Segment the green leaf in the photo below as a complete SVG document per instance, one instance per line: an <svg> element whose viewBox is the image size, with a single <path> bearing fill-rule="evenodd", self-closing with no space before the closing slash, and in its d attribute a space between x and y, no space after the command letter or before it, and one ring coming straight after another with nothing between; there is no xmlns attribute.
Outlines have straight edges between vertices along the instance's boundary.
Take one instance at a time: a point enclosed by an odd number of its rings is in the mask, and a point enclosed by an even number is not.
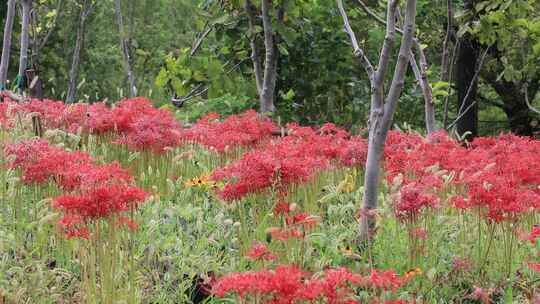
<svg viewBox="0 0 540 304"><path fill-rule="evenodd" d="M165 69L161 69L159 72L159 73L155 80L155 85L158 87L164 87L167 83L169 79L168 71Z"/></svg>

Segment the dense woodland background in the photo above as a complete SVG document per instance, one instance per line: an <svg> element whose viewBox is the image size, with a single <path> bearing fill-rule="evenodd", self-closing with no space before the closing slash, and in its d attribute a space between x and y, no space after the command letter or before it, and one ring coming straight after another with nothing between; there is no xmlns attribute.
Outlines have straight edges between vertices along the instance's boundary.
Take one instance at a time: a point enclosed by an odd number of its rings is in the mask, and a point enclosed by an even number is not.
<svg viewBox="0 0 540 304"><path fill-rule="evenodd" d="M138 95L145 96L164 106L172 107L171 98L182 104L178 112L179 118L192 120L209 111L234 112L257 107L257 91L252 62L250 41L263 47L263 31L259 3L252 4L255 18L251 28L246 2L219 0L138 0L122 1L104 0L31 0L29 67L40 79L30 92L33 96L67 100L72 66L80 62L79 71L73 77L73 101L113 101L130 95L121 40L125 43L131 64ZM540 80L540 2L533 0L455 0L418 0L416 36L425 52L428 65L427 76L433 90L438 127L452 126L464 99L466 112L457 123L460 134L468 130L475 134L492 134L506 129L525 136L538 131L538 115L526 105L525 87L531 106L538 105ZM298 1L283 0L273 2L270 12L277 59L276 66L277 74L275 94L276 115L283 121L293 120L314 125L329 121L348 127L364 128L369 113L370 85L362 66L354 56L334 0ZM386 28L375 17L385 15L386 4L381 1L345 1L351 24L368 57L377 58ZM423 128L423 99L421 89L410 68L394 121L401 126L406 123L415 128ZM21 5L17 0L7 87L12 89L16 84L20 47ZM114 2L119 2L124 31L119 30ZM73 61L77 39L81 42L79 60ZM0 7L0 16L5 20L7 5L5 0Z"/></svg>

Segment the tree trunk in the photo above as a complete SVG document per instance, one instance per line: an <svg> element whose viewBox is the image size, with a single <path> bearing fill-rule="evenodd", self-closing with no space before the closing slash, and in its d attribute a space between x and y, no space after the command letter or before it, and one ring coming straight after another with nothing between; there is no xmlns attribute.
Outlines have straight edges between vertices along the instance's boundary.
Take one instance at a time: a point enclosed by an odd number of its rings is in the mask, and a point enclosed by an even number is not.
<svg viewBox="0 0 540 304"><path fill-rule="evenodd" d="M429 68L425 54L419 42L416 39L414 42L415 48L419 58L419 65L417 64L413 53L411 53L411 66L415 75L415 77L418 81L420 85L424 99L425 121L426 131L428 135L429 135L437 131L435 115L435 106L433 100L432 88L429 83L427 76L427 72Z"/></svg>
<svg viewBox="0 0 540 304"><path fill-rule="evenodd" d="M125 67L130 91L130 96L133 97L137 96L137 91L135 77L133 70L132 63L132 59L130 53L130 44L125 32L122 14L121 7L121 0L115 0L115 12L118 26L119 30L120 41L123 57Z"/></svg>
<svg viewBox="0 0 540 304"><path fill-rule="evenodd" d="M475 77L478 59L479 56L477 43L469 34L465 34L462 38L458 51L456 63L456 84L458 97L457 101L458 117L462 115L456 124L459 136L464 136L465 133L470 132L464 139L471 140L478 135L478 115L477 90L477 81Z"/></svg>
<svg viewBox="0 0 540 304"><path fill-rule="evenodd" d="M82 48L84 43L85 29L86 21L91 9L92 3L89 3L89 0L83 0L80 15L79 25L78 26L76 42L72 58L72 63L69 75L69 81L67 94L66 101L68 103L74 103L77 91L77 86Z"/></svg>
<svg viewBox="0 0 540 304"><path fill-rule="evenodd" d="M252 51L251 56L256 81L256 85L257 91L260 97L262 95L263 77L263 71L261 61L261 54L259 46L257 45L255 29L256 25L256 16L255 9L253 5L250 0L245 0L245 9L248 17L250 41L250 46Z"/></svg>
<svg viewBox="0 0 540 304"><path fill-rule="evenodd" d="M4 29L3 42L2 55L0 63L0 91L6 89L6 84L9 65L11 45L12 32L14 20L15 12L15 8L16 0L8 0L7 7L6 20Z"/></svg>
<svg viewBox="0 0 540 304"><path fill-rule="evenodd" d="M276 75L277 63L276 48L274 42L274 34L273 32L270 14L271 6L270 0L262 0L262 17L264 33L265 56L264 73L260 97L260 109L261 113L275 112L274 97L277 73Z"/></svg>
<svg viewBox="0 0 540 304"><path fill-rule="evenodd" d="M359 242L365 242L370 240L375 228L375 216L374 211L377 207L378 195L379 188L380 164L383 155L386 138L392 123L394 114L396 110L398 101L404 85L407 68L409 64L416 22L416 0L408 0L406 6L404 26L400 49L393 76L384 104L380 104L378 100L374 100L379 104L374 107L373 101L370 116L368 151L364 180L364 190L363 213L359 228ZM391 49L391 43L385 44L380 57L380 61L388 60ZM384 79L384 72L379 75L381 87ZM389 8L388 18L393 18L393 13L391 13ZM390 41L394 38L387 36ZM376 95L379 93L375 92L372 94ZM391 6L392 2L387 5Z"/></svg>
<svg viewBox="0 0 540 304"><path fill-rule="evenodd" d="M477 64L479 57L479 45L475 38L467 32L461 38L459 42L459 47L456 56L455 76L457 93L457 119L456 124L458 136L462 137L468 132L470 133L463 138L469 141L478 135L478 113L477 92L477 78L475 75L482 67ZM475 12L475 6L478 0L463 0L463 10L471 14L470 21L477 19Z"/></svg>
<svg viewBox="0 0 540 304"><path fill-rule="evenodd" d="M30 14L31 12L32 0L21 0L22 4L22 23L21 38L20 57L18 75L18 93L22 95L25 84L25 72L27 68L28 62L28 56L29 34Z"/></svg>
<svg viewBox="0 0 540 304"><path fill-rule="evenodd" d="M526 98L521 86L515 83L502 80L497 81L495 78L487 76L486 79L497 93L503 102L503 110L507 116L510 127L512 133L523 136L532 136L537 129L532 125L533 117L530 115L531 111L527 105ZM534 80L528 88L528 94L533 100L538 90L538 84Z"/></svg>

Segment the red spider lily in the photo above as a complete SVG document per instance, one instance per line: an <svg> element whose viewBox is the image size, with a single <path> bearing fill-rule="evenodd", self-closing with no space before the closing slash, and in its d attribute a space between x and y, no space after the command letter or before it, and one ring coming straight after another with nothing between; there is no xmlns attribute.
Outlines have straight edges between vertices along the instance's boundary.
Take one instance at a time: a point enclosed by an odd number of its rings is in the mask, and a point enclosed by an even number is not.
<svg viewBox="0 0 540 304"><path fill-rule="evenodd" d="M403 221L415 221L418 217L422 209L427 208L436 208L438 205L438 200L435 196L430 194L426 194L425 187L416 183L412 183L403 187L400 192L399 199L395 203L394 207L396 216L399 219Z"/></svg>
<svg viewBox="0 0 540 304"><path fill-rule="evenodd" d="M323 158L311 155L307 155L298 150L298 144L287 141L279 141L279 142L268 146L263 150L259 150L245 153L241 159L223 168L216 170L212 175L212 179L216 181L223 180L228 182L219 194L225 200L232 200L239 199L250 193L258 192L269 188L275 186L282 191L288 188L291 184L304 182L311 178L316 171L327 166L329 162Z"/></svg>
<svg viewBox="0 0 540 304"><path fill-rule="evenodd" d="M219 193L224 200L232 200L239 199L250 193L260 192L273 186L277 187L278 191L284 192L293 184L300 184L306 182L319 171L329 167L332 160L336 160L343 152L343 145L347 142L345 138L346 132L340 131L329 125L324 126L319 132L311 128L294 125L288 125L290 135L262 146L258 149L244 154L241 159L223 168L215 170L212 176L215 181L222 180L227 182L224 188Z"/></svg>
<svg viewBox="0 0 540 304"><path fill-rule="evenodd" d="M212 113L202 118L195 124L191 128L183 130L181 137L184 142L195 142L213 149L221 153L226 151L235 147L251 147L272 136L272 132L277 129L276 125L272 123L269 119L260 117L261 116L252 109L241 114L230 116L222 121L218 121L219 115Z"/></svg>
<svg viewBox="0 0 540 304"><path fill-rule="evenodd" d="M75 215L64 215L58 223L60 227L64 230L68 239L75 238L80 238L89 239L90 234L85 222L83 218L79 216Z"/></svg>
<svg viewBox="0 0 540 304"><path fill-rule="evenodd" d="M244 299L248 297L257 297L265 303L287 303L320 302L335 304L358 303L351 299L354 294L353 287L373 287L388 290L394 290L402 286L407 282L408 278L400 278L391 271L383 272L373 271L370 276L363 276L352 273L345 268L327 269L322 274L312 275L300 270L294 266L280 265L274 270L263 270L255 272L231 273L217 280L213 287L214 294L219 297L224 297L228 294L235 294ZM408 303L406 302L394 302L398 303Z"/></svg>
<svg viewBox="0 0 540 304"><path fill-rule="evenodd" d="M268 250L267 246L257 241L254 241L251 246L251 247L245 255L247 258L254 261L257 260L271 261L276 259L276 257L272 252Z"/></svg>
<svg viewBox="0 0 540 304"><path fill-rule="evenodd" d="M298 213L294 215L286 217L286 221L287 225L292 225L301 226L306 231L312 229L321 219L321 218L317 216L313 216L306 213Z"/></svg>
<svg viewBox="0 0 540 304"><path fill-rule="evenodd" d="M124 226L128 228L133 231L138 229L138 225L134 220L129 217L125 216L120 216L118 219L118 223L119 227L123 227Z"/></svg>
<svg viewBox="0 0 540 304"><path fill-rule="evenodd" d="M345 268L339 268L337 269L330 269L325 271L323 278L312 278L307 280L304 284L303 288L299 290L298 297L303 300L306 301L314 302L321 299L325 299L329 303L357 303L351 300L351 297L354 293L350 286L359 286L364 279L359 275L354 274Z"/></svg>
<svg viewBox="0 0 540 304"><path fill-rule="evenodd" d="M366 140L360 137L353 137L342 145L339 151L339 155L338 156L340 164L347 167L362 167L365 165L367 157L367 145Z"/></svg>
<svg viewBox="0 0 540 304"><path fill-rule="evenodd" d="M74 215L79 216L85 220L95 220L101 218L105 218L133 209L137 209L147 196L145 192L141 189L125 185L111 185L109 186L100 186L89 190L79 194L70 194L57 197L54 201L54 206L69 215Z"/></svg>
<svg viewBox="0 0 540 304"><path fill-rule="evenodd" d="M126 130L125 129L120 138L114 142L121 144L125 144L134 150L148 150L156 152L163 152L168 147L176 147L180 142L181 133L179 124L171 114L169 111L161 110L156 110L156 112L149 115L143 115L134 119Z"/></svg>
<svg viewBox="0 0 540 304"><path fill-rule="evenodd" d="M291 212L290 208L290 204L286 202L278 202L274 208L273 211L274 214L278 216L283 216L287 215Z"/></svg>
<svg viewBox="0 0 540 304"><path fill-rule="evenodd" d="M409 278L407 277L402 277L398 276L395 272L391 271L381 271L373 270L367 281L364 284L387 291L390 290L395 293L397 289L402 287L408 282Z"/></svg>
<svg viewBox="0 0 540 304"><path fill-rule="evenodd" d="M147 150L155 152L163 152L166 147L172 147L177 146L180 142L181 134L180 125L169 110L159 109L154 108L150 101L141 97L136 98L122 100L112 111L112 115L115 122L115 126L120 136L116 143L128 145L131 149L138 150Z"/></svg>
<svg viewBox="0 0 540 304"><path fill-rule="evenodd" d="M540 273L540 263L530 262L527 263L527 264L529 268L535 272Z"/></svg>
<svg viewBox="0 0 540 304"><path fill-rule="evenodd" d="M58 175L57 184L63 189L67 191L81 190L83 191L104 185L123 184L129 184L133 182L133 178L129 175L128 171L120 167L119 163L115 162L102 165L97 165L90 163L75 163L63 169Z"/></svg>
<svg viewBox="0 0 540 304"><path fill-rule="evenodd" d="M532 229L529 233L521 235L521 239L525 241L529 241L533 244L535 244L537 239L540 238L540 226L536 226L532 228Z"/></svg>
<svg viewBox="0 0 540 304"><path fill-rule="evenodd" d="M267 233L271 238L272 239L283 241L287 241L291 238L303 239L304 237L304 233L300 230L294 227L281 228L279 227L271 227L267 229Z"/></svg>
<svg viewBox="0 0 540 304"><path fill-rule="evenodd" d="M306 275L303 271L293 266L279 266L274 270L262 270L257 272L235 273L229 274L219 279L213 286L213 292L219 297L223 297L230 292L235 293L243 299L248 295L263 295L269 299L268 303L291 303L296 296L297 291L303 287L302 281Z"/></svg>
<svg viewBox="0 0 540 304"><path fill-rule="evenodd" d="M54 177L58 177L64 172L73 166L85 164L91 164L93 161L89 155L80 151L74 152L69 152L57 147L51 146L44 140L39 139L25 141L12 145L8 145L5 150L7 155L12 155L16 158L9 164L13 168L20 168L23 173L22 178L25 183L43 183Z"/></svg>
<svg viewBox="0 0 540 304"><path fill-rule="evenodd" d="M11 101L8 101L4 99L4 102L0 102L0 129L8 130L9 129L13 127L13 118L16 107L17 104ZM0 92L0 98L4 97L3 96L2 92Z"/></svg>

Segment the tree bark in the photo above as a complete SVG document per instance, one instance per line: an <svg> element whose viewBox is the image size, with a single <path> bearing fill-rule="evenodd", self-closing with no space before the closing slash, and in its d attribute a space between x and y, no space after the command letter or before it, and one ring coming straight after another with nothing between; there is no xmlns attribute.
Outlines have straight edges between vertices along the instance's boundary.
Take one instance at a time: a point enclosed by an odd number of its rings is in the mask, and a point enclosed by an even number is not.
<svg viewBox="0 0 540 304"><path fill-rule="evenodd" d="M27 68L28 62L29 31L30 16L32 4L32 0L21 0L22 6L22 19L21 40L20 55L18 75L19 80L18 87L18 93L22 95L26 76L25 77L25 72Z"/></svg>
<svg viewBox="0 0 540 304"><path fill-rule="evenodd" d="M458 97L457 100L458 118L465 109L469 109L456 121L457 131L460 137L467 133L464 139L469 141L478 135L478 114L477 91L477 80L475 77L479 55L477 42L469 34L465 34L462 38L458 50L456 62L456 84Z"/></svg>
<svg viewBox="0 0 540 304"><path fill-rule="evenodd" d="M12 32L15 14L15 8L16 0L8 0L7 7L6 20L4 29L3 42L2 55L0 63L0 91L6 89L7 74L8 74L10 55L11 48Z"/></svg>
<svg viewBox="0 0 540 304"><path fill-rule="evenodd" d="M276 74L277 66L276 48L274 42L274 34L273 32L270 14L271 6L270 0L262 0L262 4L261 8L262 12L262 18L264 33L265 56L264 71L260 97L260 109L261 113L275 112L274 97L277 73Z"/></svg>
<svg viewBox="0 0 540 304"><path fill-rule="evenodd" d="M417 64L414 54L411 53L410 65L421 88L424 99L425 125L427 134L429 135L437 131L436 125L435 114L435 109L433 101L432 89L427 78L427 74L428 66L426 58L424 53L419 43L418 42L414 43L418 45L416 48L419 55L420 65Z"/></svg>
<svg viewBox="0 0 540 304"><path fill-rule="evenodd" d="M361 219L359 230L359 242L365 242L370 240L375 228L375 216L374 211L377 207L379 178L380 174L380 163L383 153L387 134L390 128L400 95L404 86L405 76L409 63L413 40L415 27L416 9L416 0L408 0L406 6L404 26L400 49L391 84L385 102L377 107L371 109L369 132L368 151L364 180L364 196L363 207L364 213ZM391 49L383 47L380 59L389 57ZM392 28L386 30L391 31L395 30L395 25L391 25L388 19L388 23ZM396 7L393 13L389 11L389 18L395 13ZM384 79L384 73L381 74L381 84ZM387 45L392 46L389 42Z"/></svg>
<svg viewBox="0 0 540 304"><path fill-rule="evenodd" d="M74 103L77 91L77 84L78 80L80 63L81 59L81 53L83 46L84 42L85 30L86 21L90 13L92 6L91 0L83 0L81 9L80 14L80 18L77 31L77 35L75 47L73 53L72 59L72 63L69 75L69 81L67 94L66 101L68 103Z"/></svg>
<svg viewBox="0 0 540 304"><path fill-rule="evenodd" d="M427 77L428 65L424 50L422 48L419 39L415 37L413 40L413 44L415 49L418 54L420 65L418 65L414 54L412 51L410 57L410 64L416 78L422 90L425 104L425 121L427 134L430 134L436 131L435 110L433 100L432 90ZM374 12L361 0L354 0L366 14L374 18L379 23L385 26L388 26L388 22L383 19ZM350 37L353 44L354 50L358 49L358 44L354 33L350 27L346 13L344 16L344 10L341 3L338 0L338 8L344 18L346 30ZM396 27L395 30L398 33L403 34L403 30ZM368 75L372 74L368 70Z"/></svg>
<svg viewBox="0 0 540 304"><path fill-rule="evenodd" d="M507 116L511 132L518 135L525 136L532 136L537 129L532 124L534 118L530 115L532 111L527 104L527 97L530 96L534 99L538 91L539 86L537 81L532 81L531 85L527 86L527 96L525 94L521 85L503 80L497 80L494 74L489 75L484 75L484 79L488 81L491 86L503 101L503 110Z"/></svg>
<svg viewBox="0 0 540 304"><path fill-rule="evenodd" d="M368 243L374 233L375 223L375 211L377 207L379 178L380 174L380 162L382 158L387 134L390 128L400 95L404 86L405 76L411 57L416 19L416 0L407 0L401 44L393 76L387 96L384 96L384 81L391 54L396 32L396 16L398 0L389 1L387 9L386 34L376 70L371 78L372 65L364 54L363 50L359 47L343 7L342 0L336 0L345 25L346 30L352 42L355 55L362 58L362 62L370 78L372 89L370 116L368 123L369 134L368 143L368 151L364 179L364 189L363 210L360 222L358 239L359 243Z"/></svg>
<svg viewBox="0 0 540 304"><path fill-rule="evenodd" d="M250 42L250 46L252 51L251 58L253 65L256 82L257 91L260 97L262 95L263 79L263 70L261 62L261 54L259 46L257 45L255 29L256 23L256 16L255 9L253 5L250 0L245 0L245 8L248 18L249 28Z"/></svg>
<svg viewBox="0 0 540 304"><path fill-rule="evenodd" d="M122 14L121 7L121 0L115 0L115 13L118 26L119 29L120 43L122 51L124 64L126 71L130 92L130 96L133 97L137 96L137 91L135 77L133 70L132 64L132 60L130 52L130 45L125 32Z"/></svg>

